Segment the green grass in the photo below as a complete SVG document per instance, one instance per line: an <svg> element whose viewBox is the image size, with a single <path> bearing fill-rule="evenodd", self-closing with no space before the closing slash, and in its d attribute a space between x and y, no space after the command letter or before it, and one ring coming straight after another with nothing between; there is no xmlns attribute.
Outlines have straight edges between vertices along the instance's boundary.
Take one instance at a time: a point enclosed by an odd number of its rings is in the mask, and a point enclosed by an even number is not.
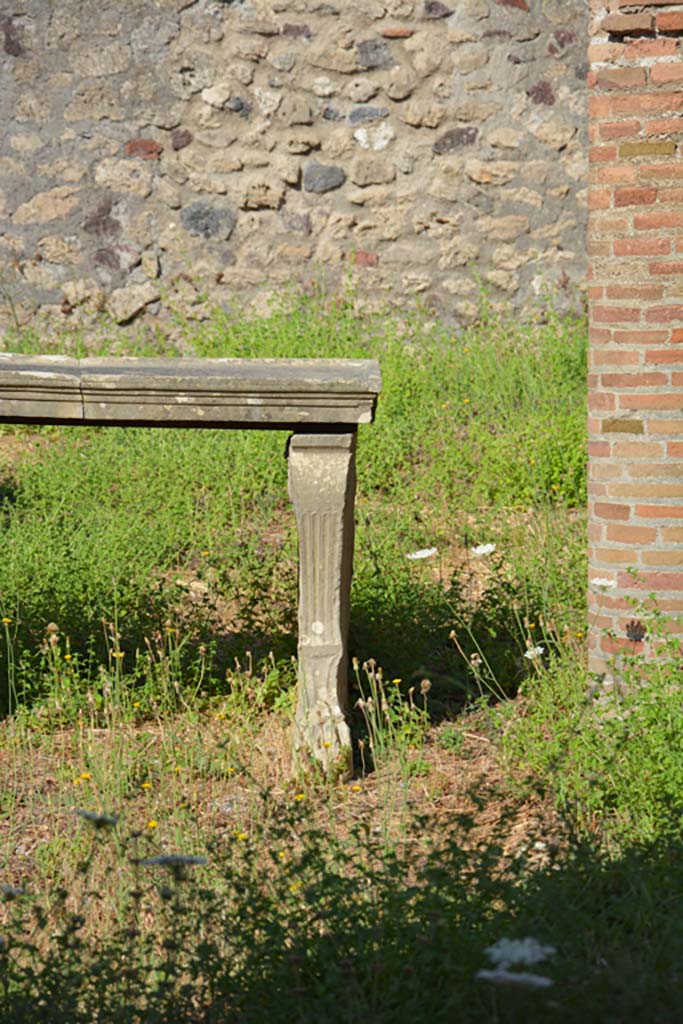
<svg viewBox="0 0 683 1024"><path fill-rule="evenodd" d="M218 316L182 339L201 356L377 357L382 365L383 391L375 424L361 429L351 653L359 661L353 684L356 777L349 783L293 772L289 758L296 606L296 537L286 492L285 437L281 434L5 428L0 451L11 451L1 469L3 558L0 562L0 665L4 721L0 727L0 854L9 866L0 911L0 1018L10 1024L257 1022L563 1022L675 1022L682 1002L681 859L683 708L677 650L655 669L625 664L627 686L612 695L588 692L585 670L585 323L578 321L499 322L483 305L478 326L454 333L418 314L355 316L351 301L291 298L264 320ZM556 948L548 961L527 968L554 983L536 991L478 980L492 943L528 936ZM52 350L102 354L107 343L76 335L54 339ZM130 343L135 354L178 354L160 335ZM207 859L192 865L144 863L170 852ZM44 351L42 339L24 333L10 347ZM434 557L410 562L407 553L433 546ZM654 613L651 628L665 635L666 624ZM496 546L484 557L471 552L481 543Z"/></svg>
<svg viewBox="0 0 683 1024"><path fill-rule="evenodd" d="M349 304L298 300L262 320L216 318L192 339L201 356L378 357L384 383L376 423L360 431L357 553L353 600L352 647L360 661L373 656L390 672L413 678L428 671L444 680L446 698L469 688L462 661L447 650L448 634L455 625L485 647L506 692L512 692L523 668L524 630L519 620L551 607L574 624L583 617L582 556L574 556L583 524L567 510L581 507L584 484L585 330L580 323L562 321L505 329L486 315L478 328L456 334L416 316L401 322L379 314L359 322ZM4 466L2 522L6 554L0 565L0 609L12 622L14 687L24 703L43 699L52 684L44 663L44 630L53 621L77 661L84 687L100 665L110 666L110 632L120 633L125 672L145 681L149 638L170 626L180 628L184 638L183 662L187 667L200 645L211 650L203 683L208 693L222 687L226 665L249 649L262 656L273 650L284 665L291 655L296 596L295 536L286 493L285 435L254 432L49 429L47 445ZM481 540L495 540L512 572L491 574L482 603L474 616L465 592L470 569L462 553ZM440 577L406 561L406 553L427 546L440 547ZM567 572L538 571L561 556ZM76 337L66 347L81 354L84 342ZM29 336L22 345L32 351L37 341ZM157 354L159 338L147 346ZM15 427L18 442L27 431Z"/></svg>

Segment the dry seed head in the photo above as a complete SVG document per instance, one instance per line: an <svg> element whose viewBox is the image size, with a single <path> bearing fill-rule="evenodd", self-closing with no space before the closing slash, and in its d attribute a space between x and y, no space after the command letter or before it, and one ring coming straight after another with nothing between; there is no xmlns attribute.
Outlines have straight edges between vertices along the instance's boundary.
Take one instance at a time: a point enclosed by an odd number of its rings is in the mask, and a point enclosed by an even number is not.
<svg viewBox="0 0 683 1024"><path fill-rule="evenodd" d="M428 693L432 685L430 680L425 678L421 681L420 688L420 692L424 697Z"/></svg>

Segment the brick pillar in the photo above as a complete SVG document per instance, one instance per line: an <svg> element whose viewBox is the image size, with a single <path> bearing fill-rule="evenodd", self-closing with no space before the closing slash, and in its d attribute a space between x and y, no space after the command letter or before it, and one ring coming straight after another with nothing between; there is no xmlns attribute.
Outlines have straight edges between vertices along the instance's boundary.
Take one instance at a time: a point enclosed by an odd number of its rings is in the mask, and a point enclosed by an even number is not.
<svg viewBox="0 0 683 1024"><path fill-rule="evenodd" d="M683 615L683 59L683 3L661 0L591 0L590 81L589 291L591 339L589 362L589 671L611 678L614 674L613 657L621 651L652 651L628 598L645 599L652 592L660 608L674 617ZM609 586L595 585L595 580L609 581Z"/></svg>

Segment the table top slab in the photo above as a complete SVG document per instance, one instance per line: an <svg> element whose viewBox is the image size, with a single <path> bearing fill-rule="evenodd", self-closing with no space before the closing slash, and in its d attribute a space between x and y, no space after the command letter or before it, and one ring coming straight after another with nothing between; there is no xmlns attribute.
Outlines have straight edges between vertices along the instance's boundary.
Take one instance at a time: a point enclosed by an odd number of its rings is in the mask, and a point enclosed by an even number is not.
<svg viewBox="0 0 683 1024"><path fill-rule="evenodd" d="M138 357L76 359L64 356L30 356L0 352L0 422L35 422L77 424L189 426L286 429L349 426L372 422L381 385L379 365L375 360L236 359L166 359Z"/></svg>

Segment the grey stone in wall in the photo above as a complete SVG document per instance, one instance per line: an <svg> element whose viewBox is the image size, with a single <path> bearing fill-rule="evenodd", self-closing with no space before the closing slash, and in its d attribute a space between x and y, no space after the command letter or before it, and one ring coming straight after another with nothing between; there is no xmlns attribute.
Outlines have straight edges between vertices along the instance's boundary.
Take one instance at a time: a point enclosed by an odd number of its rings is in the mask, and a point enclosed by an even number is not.
<svg viewBox="0 0 683 1024"><path fill-rule="evenodd" d="M257 301L286 284L324 278L331 288L347 279L348 267L359 267L358 292L365 302L385 302L418 296L448 320L466 320L475 314L481 282L494 303L526 310L547 293L558 306L575 301L584 286L586 201L585 0L343 0L239 0L61 0L59 5L23 0L0 18L0 324L46 316L83 324L107 309L118 322L178 311L194 318L208 315L206 303L227 303L234 294Z"/></svg>

